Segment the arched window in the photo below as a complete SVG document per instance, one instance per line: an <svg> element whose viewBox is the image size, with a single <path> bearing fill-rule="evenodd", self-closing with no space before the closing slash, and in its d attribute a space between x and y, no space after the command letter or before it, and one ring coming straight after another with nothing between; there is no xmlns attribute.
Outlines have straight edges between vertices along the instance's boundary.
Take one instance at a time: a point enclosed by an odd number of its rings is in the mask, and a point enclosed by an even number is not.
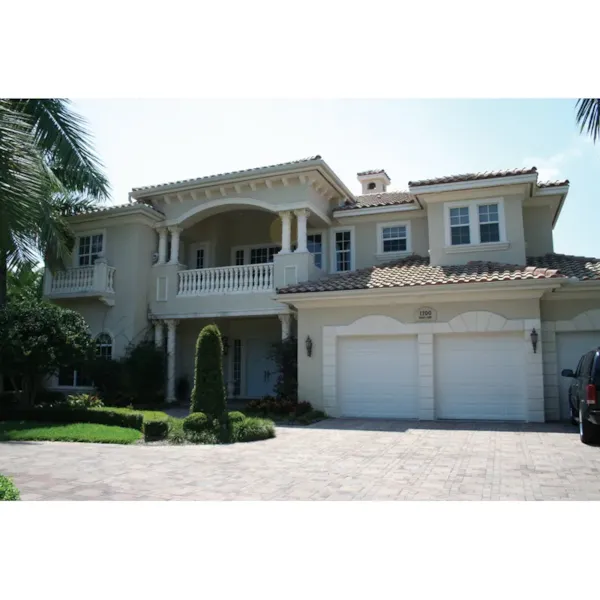
<svg viewBox="0 0 600 600"><path fill-rule="evenodd" d="M111 336L107 333L104 332L99 334L96 338L96 355L101 358L110 359L112 358L112 340Z"/></svg>

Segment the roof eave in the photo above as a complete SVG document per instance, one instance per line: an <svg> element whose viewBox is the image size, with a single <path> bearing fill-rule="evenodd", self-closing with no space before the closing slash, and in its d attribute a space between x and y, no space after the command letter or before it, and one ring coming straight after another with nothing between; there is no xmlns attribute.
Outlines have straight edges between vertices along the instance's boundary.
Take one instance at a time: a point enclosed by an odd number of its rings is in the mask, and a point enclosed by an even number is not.
<svg viewBox="0 0 600 600"><path fill-rule="evenodd" d="M457 182L426 185L409 185L409 190L414 194L422 194L475 189L525 183L534 185L537 181L537 173L532 174L498 177L485 179Z"/></svg>

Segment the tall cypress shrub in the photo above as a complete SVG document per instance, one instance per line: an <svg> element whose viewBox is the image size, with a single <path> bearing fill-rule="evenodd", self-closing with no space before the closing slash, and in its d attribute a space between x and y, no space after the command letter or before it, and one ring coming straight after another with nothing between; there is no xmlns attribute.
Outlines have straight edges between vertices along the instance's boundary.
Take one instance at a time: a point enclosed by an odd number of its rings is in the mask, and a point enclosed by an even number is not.
<svg viewBox="0 0 600 600"><path fill-rule="evenodd" d="M196 347L194 385L191 396L191 412L203 412L214 419L223 420L227 410L226 399L226 392L224 384L222 362L223 348L220 331L216 325L208 325L202 329L198 337Z"/></svg>

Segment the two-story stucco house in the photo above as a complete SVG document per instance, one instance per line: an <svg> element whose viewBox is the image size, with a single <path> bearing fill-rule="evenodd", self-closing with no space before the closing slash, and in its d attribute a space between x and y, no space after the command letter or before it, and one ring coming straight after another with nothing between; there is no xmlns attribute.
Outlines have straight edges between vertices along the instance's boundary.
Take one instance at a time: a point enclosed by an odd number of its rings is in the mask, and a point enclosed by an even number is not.
<svg viewBox="0 0 600 600"><path fill-rule="evenodd" d="M541 421L568 418L566 383L559 376L560 368L574 368L581 353L600 342L600 260L553 253L553 231L569 189L568 181L540 183L535 168L458 175L408 183L408 191L386 191L391 181L383 169L358 173L362 193L354 194L319 156L289 163L132 189L129 204L81 214L70 219L78 238L71 269L45 276L45 296L83 313L105 356L122 356L128 343L153 328L156 342L168 355L168 400L174 399L177 377L193 378L194 343L202 326L216 322L225 338L224 371L230 397L253 398L272 393L275 378L268 354L271 343L294 333L298 338L299 397L334 416ZM60 388L86 384L68 370L51 383Z"/></svg>

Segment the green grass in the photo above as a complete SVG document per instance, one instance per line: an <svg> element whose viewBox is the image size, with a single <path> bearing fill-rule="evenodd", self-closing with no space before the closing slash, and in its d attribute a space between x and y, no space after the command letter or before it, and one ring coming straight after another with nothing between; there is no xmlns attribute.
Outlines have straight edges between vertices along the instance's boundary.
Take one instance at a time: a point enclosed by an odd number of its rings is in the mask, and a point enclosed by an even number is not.
<svg viewBox="0 0 600 600"><path fill-rule="evenodd" d="M0 441L56 441L130 444L140 439L143 435L138 430L90 423L63 424L54 424L31 421L6 421L0 423Z"/></svg>
<svg viewBox="0 0 600 600"><path fill-rule="evenodd" d="M104 410L113 412L121 414L133 414L138 413L143 415L144 419L149 420L154 420L166 418L171 418L166 413L162 411L150 410L142 410L132 409L120 407L114 407L106 406L97 410Z"/></svg>

